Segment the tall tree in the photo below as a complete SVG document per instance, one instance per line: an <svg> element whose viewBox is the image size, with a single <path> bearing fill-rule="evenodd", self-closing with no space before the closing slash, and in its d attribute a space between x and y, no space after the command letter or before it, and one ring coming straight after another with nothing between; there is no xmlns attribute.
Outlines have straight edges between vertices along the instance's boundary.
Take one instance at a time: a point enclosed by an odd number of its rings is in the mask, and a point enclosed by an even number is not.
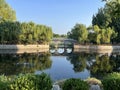
<svg viewBox="0 0 120 90"><path fill-rule="evenodd" d="M119 34L118 35L114 40L115 41L118 43L120 43L120 0L108 0L106 3L106 7L105 7L107 11L106 12L110 15L111 19L110 27L114 27L115 31Z"/></svg>
<svg viewBox="0 0 120 90"><path fill-rule="evenodd" d="M95 15L93 15L92 23L93 25L97 25L101 28L103 28L107 27L111 19L109 18L107 17L109 17L108 14L106 14L103 8L99 8L101 9L98 9L98 13Z"/></svg>
<svg viewBox="0 0 120 90"><path fill-rule="evenodd" d="M0 0L0 21L3 20L8 20L12 21L16 20L16 14L14 10L7 4L5 0Z"/></svg>
<svg viewBox="0 0 120 90"><path fill-rule="evenodd" d="M71 38L76 40L80 43L85 43L87 41L88 33L88 32L85 25L81 24L76 24L73 29L69 32L68 33L68 38Z"/></svg>
<svg viewBox="0 0 120 90"><path fill-rule="evenodd" d="M99 27L108 30L105 28L109 28L109 27L113 29L114 31L118 33L116 38L115 38L111 40L117 43L120 43L120 0L101 0L103 1L107 2L106 3L102 11L103 12L99 12L99 10L97 14L93 16L93 18L92 22L93 26L96 25L100 26Z"/></svg>
<svg viewBox="0 0 120 90"><path fill-rule="evenodd" d="M88 36L89 40L91 43L102 44L107 44L111 43L111 39L115 38L117 36L117 32L116 34L115 32L112 28L108 27L109 28L103 28L101 29L98 25L94 25L93 28L93 32L89 32Z"/></svg>

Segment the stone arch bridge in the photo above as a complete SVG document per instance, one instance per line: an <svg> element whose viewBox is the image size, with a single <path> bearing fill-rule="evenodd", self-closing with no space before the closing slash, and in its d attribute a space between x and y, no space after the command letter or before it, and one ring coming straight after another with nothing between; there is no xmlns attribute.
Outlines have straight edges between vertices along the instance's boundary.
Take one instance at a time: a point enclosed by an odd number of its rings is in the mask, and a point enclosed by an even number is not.
<svg viewBox="0 0 120 90"><path fill-rule="evenodd" d="M50 44L51 45L49 46L54 45L55 48L67 48L72 47L73 49L73 46L76 42L77 44L77 41L72 39L60 38L53 38Z"/></svg>

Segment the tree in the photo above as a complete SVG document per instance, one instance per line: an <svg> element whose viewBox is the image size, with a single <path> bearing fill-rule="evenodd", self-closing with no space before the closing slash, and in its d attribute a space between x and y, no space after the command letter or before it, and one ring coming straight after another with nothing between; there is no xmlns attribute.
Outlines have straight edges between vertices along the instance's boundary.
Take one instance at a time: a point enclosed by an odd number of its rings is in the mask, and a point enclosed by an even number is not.
<svg viewBox="0 0 120 90"><path fill-rule="evenodd" d="M106 17L108 17L107 14L106 15L103 8L99 8L101 9L98 9L98 13L95 15L93 15L92 23L93 25L97 25L101 28L104 28L108 26L110 20L108 20L110 19Z"/></svg>
<svg viewBox="0 0 120 90"><path fill-rule="evenodd" d="M111 43L111 39L115 38L117 36L117 32L116 34L115 31L111 28L110 27L106 28L101 28L103 29L99 28L99 26L98 25L94 25L93 28L93 32L88 34L88 39L89 37L90 42L98 44L107 44Z"/></svg>
<svg viewBox="0 0 120 90"><path fill-rule="evenodd" d="M7 4L5 0L0 0L0 20L7 20L12 21L16 20L16 14L14 10Z"/></svg>
<svg viewBox="0 0 120 90"><path fill-rule="evenodd" d="M68 38L71 38L76 40L80 43L85 43L87 41L88 33L88 32L85 25L81 24L76 24L73 29L69 32L68 32L67 36L68 34Z"/></svg>
<svg viewBox="0 0 120 90"><path fill-rule="evenodd" d="M106 4L105 7L108 13L112 16L111 17L117 18L120 17L120 0L106 0ZM109 11L110 12L108 12L108 11Z"/></svg>
<svg viewBox="0 0 120 90"><path fill-rule="evenodd" d="M117 43L119 43L120 41L120 0L101 0L103 1L107 2L106 3L103 9L102 10L101 12L99 9L97 14L93 16L93 18L92 22L93 26L96 25L97 25L101 28L105 28L103 29L108 28L109 28L109 27L113 29L116 33L118 33L116 38L115 38L111 40Z"/></svg>
<svg viewBox="0 0 120 90"><path fill-rule="evenodd" d="M1 22L0 25L0 44L34 44L49 43L52 37L52 29L49 27L42 25L36 25L36 24L32 22L26 23L13 22L9 21L3 21L5 22Z"/></svg>
<svg viewBox="0 0 120 90"><path fill-rule="evenodd" d="M14 44L18 43L19 39L19 36L21 32L19 31L21 31L21 27L19 22L3 21L5 22L1 22L0 25L0 44Z"/></svg>
<svg viewBox="0 0 120 90"><path fill-rule="evenodd" d="M110 16L112 21L110 24L110 27L114 27L114 29L118 34L116 38L113 40L117 42L115 43L119 43L120 41L120 0L110 0L106 2L107 13L111 15Z"/></svg>

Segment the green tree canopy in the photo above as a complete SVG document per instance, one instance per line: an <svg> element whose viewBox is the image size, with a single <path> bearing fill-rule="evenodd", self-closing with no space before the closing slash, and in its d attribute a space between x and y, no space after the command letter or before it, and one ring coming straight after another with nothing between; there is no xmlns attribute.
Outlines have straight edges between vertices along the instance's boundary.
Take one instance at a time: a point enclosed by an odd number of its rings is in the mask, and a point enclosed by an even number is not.
<svg viewBox="0 0 120 90"><path fill-rule="evenodd" d="M113 29L114 31L118 33L116 38L115 38L111 40L117 43L119 43L120 41L120 0L101 0L106 2L104 8L98 10L98 13L95 15L93 15L92 24L94 25L92 26L97 25L101 28L103 28L107 30L106 28L110 28L109 27Z"/></svg>
<svg viewBox="0 0 120 90"><path fill-rule="evenodd" d="M111 21L111 18L107 18L109 17L108 14L105 13L103 8L99 8L101 9L98 9L98 13L95 15L93 15L92 24L94 25L98 25L100 28L104 28L108 26L110 21Z"/></svg>
<svg viewBox="0 0 120 90"><path fill-rule="evenodd" d="M67 36L68 34L68 38L71 38L76 40L80 43L85 43L87 41L88 33L88 32L85 25L81 24L76 24L73 29L69 32L68 32Z"/></svg>
<svg viewBox="0 0 120 90"><path fill-rule="evenodd" d="M25 22L23 23L8 21L3 21L5 22L1 22L0 25L0 44L41 44L45 43L43 44L49 43L52 38L52 31L51 27L50 27L43 25L36 24L32 22L26 23Z"/></svg>
<svg viewBox="0 0 120 90"><path fill-rule="evenodd" d="M4 20L8 20L12 21L16 20L16 14L14 10L7 4L5 0L0 0L0 19Z"/></svg>
<svg viewBox="0 0 120 90"><path fill-rule="evenodd" d="M93 42L97 44L108 44L112 41L110 40L114 38L117 36L117 32L116 34L115 32L112 28L108 27L109 28L103 28L101 29L98 25L94 25L93 28L93 33L89 33L88 37L91 43L92 42Z"/></svg>

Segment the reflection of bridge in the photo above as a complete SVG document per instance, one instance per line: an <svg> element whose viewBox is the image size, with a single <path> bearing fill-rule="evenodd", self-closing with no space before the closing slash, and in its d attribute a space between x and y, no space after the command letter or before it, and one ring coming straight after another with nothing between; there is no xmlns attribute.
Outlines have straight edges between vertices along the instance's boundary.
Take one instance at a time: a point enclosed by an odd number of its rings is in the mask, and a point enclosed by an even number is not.
<svg viewBox="0 0 120 90"><path fill-rule="evenodd" d="M50 49L50 53L54 55L65 55L69 54L73 52L73 49L71 48L53 48L55 49Z"/></svg>

